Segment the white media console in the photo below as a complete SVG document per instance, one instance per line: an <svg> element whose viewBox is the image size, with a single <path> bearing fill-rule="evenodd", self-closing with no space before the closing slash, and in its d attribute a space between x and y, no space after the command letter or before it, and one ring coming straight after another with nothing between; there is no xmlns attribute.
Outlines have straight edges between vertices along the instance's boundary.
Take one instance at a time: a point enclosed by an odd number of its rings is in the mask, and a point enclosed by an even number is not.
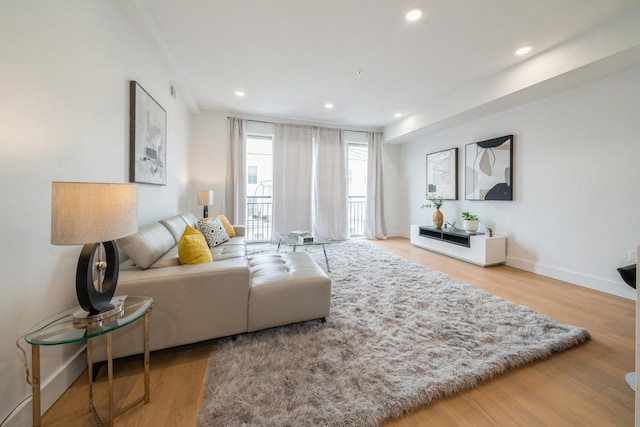
<svg viewBox="0 0 640 427"><path fill-rule="evenodd" d="M439 229L429 226L411 225L411 234L410 239L411 243L417 246L475 264L482 266L489 266L504 263L506 260L506 236L496 236L488 237L483 233L469 234L462 230L454 230L445 228Z"/></svg>

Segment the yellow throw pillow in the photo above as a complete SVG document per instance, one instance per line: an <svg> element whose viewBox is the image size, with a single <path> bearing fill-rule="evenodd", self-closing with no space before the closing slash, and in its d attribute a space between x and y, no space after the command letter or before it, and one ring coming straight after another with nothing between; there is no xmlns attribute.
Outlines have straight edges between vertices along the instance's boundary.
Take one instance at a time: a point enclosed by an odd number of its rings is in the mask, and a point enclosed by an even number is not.
<svg viewBox="0 0 640 427"><path fill-rule="evenodd" d="M178 244L178 256L181 264L196 264L212 262L212 256L206 241L202 233L193 227L187 225Z"/></svg>
<svg viewBox="0 0 640 427"><path fill-rule="evenodd" d="M235 237L236 237L235 229L233 227L225 215L221 214L216 216L220 221L225 229L230 238Z"/></svg>

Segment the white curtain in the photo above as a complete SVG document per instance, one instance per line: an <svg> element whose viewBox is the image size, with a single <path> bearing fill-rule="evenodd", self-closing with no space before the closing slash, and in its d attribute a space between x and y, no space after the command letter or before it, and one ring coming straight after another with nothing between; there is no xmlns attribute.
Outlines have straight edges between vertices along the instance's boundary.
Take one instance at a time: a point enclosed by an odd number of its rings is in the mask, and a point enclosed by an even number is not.
<svg viewBox="0 0 640 427"><path fill-rule="evenodd" d="M382 133L369 133L368 152L367 191L364 231L366 239L386 239L387 235L384 214L383 191L382 160L381 156L382 142Z"/></svg>
<svg viewBox="0 0 640 427"><path fill-rule="evenodd" d="M246 220L246 130L246 123L244 119L228 117L228 133L229 143L227 159L225 194L223 210L228 218L235 224L245 224Z"/></svg>
<svg viewBox="0 0 640 427"><path fill-rule="evenodd" d="M294 230L301 230L312 231L312 170L313 164L312 127L306 126L276 124L273 143L273 226L272 241L277 241L276 232L284 232Z"/></svg>
<svg viewBox="0 0 640 427"><path fill-rule="evenodd" d="M349 240L348 208L347 157L347 146L340 130L325 128L317 128L314 140L315 165L314 172L314 232L319 236L335 240Z"/></svg>

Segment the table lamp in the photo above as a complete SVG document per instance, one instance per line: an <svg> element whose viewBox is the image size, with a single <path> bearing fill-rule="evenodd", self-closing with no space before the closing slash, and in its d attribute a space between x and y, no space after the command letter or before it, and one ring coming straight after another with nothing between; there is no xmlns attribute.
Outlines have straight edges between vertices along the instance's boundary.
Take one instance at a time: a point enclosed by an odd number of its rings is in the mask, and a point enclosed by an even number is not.
<svg viewBox="0 0 640 427"><path fill-rule="evenodd" d="M208 206L213 205L214 201L214 190L199 190L197 197L198 201L198 205L204 206L203 211L203 218L208 218Z"/></svg>
<svg viewBox="0 0 640 427"><path fill-rule="evenodd" d="M51 234L51 244L56 245L84 245L79 257L76 275L76 292L79 304L83 308L74 314L74 322L96 322L122 312L123 304L111 305L111 301L116 289L119 269L119 258L115 240L136 233L138 229L137 207L137 186L132 184L62 182L52 182Z"/></svg>

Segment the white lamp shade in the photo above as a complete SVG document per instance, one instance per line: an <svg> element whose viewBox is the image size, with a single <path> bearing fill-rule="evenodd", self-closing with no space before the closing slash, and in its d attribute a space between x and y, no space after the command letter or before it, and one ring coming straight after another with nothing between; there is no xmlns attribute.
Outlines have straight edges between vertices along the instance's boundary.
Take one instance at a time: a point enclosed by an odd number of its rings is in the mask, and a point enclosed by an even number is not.
<svg viewBox="0 0 640 427"><path fill-rule="evenodd" d="M214 191L212 190L200 190L197 197L198 199L198 205L202 206L206 206L213 205L214 203Z"/></svg>
<svg viewBox="0 0 640 427"><path fill-rule="evenodd" d="M51 243L55 245L73 245L106 242L136 233L138 229L138 197L137 184L102 183L52 182Z"/></svg>

